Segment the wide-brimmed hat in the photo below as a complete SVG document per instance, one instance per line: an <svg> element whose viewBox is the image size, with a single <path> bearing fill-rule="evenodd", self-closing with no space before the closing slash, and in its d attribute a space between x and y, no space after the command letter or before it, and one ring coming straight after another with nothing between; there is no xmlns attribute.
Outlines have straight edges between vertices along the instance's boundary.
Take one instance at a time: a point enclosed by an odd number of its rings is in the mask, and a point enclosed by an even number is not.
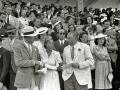
<svg viewBox="0 0 120 90"><path fill-rule="evenodd" d="M117 18L113 18L116 20L120 20L120 17L115 17Z"/></svg>
<svg viewBox="0 0 120 90"><path fill-rule="evenodd" d="M36 36L38 34L35 34L35 32L34 28L30 26L25 26L27 27L23 28L21 36L28 36L33 37L31 36Z"/></svg>
<svg viewBox="0 0 120 90"><path fill-rule="evenodd" d="M48 30L48 28L46 27L41 27L37 29L35 33L36 35L41 34L43 34L47 32Z"/></svg>
<svg viewBox="0 0 120 90"><path fill-rule="evenodd" d="M100 33L94 37L96 38L94 39L99 38L107 37L107 35L102 34L104 33Z"/></svg>

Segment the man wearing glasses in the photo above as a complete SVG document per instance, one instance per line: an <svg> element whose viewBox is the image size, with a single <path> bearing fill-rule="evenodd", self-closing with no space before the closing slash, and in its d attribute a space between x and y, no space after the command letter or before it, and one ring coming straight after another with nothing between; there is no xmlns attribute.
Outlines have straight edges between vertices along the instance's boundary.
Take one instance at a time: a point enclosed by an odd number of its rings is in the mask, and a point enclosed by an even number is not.
<svg viewBox="0 0 120 90"><path fill-rule="evenodd" d="M63 53L64 47L65 47L69 44L68 43L65 39L65 30L61 29L58 31L58 35L59 39L58 40L54 42L54 45L57 51L60 52L61 56L62 57L63 57ZM61 90L64 90L64 83L62 77L62 69L60 69L62 65L61 63L60 66L58 69L59 76L60 82L60 84Z"/></svg>
<svg viewBox="0 0 120 90"><path fill-rule="evenodd" d="M7 39L2 41L2 45L3 47L11 52L11 56L10 69L10 89L8 90L18 90L14 87L14 83L16 74L17 68L15 64L14 59L13 46L17 45L17 44L21 43L21 41L15 38L16 34L16 28L12 25L8 25L6 31L6 33L8 37Z"/></svg>

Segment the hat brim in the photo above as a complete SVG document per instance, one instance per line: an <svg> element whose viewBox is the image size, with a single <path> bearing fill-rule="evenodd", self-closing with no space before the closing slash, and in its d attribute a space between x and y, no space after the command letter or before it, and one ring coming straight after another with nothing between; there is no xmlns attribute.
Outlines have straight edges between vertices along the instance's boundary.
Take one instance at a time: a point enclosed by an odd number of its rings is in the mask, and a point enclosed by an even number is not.
<svg viewBox="0 0 120 90"><path fill-rule="evenodd" d="M116 20L120 20L120 18L113 18Z"/></svg>
<svg viewBox="0 0 120 90"><path fill-rule="evenodd" d="M44 30L38 30L40 29L36 30L35 34L37 35L46 33L48 30L48 28L43 28L45 27L41 28L43 27L40 28Z"/></svg>
<svg viewBox="0 0 120 90"><path fill-rule="evenodd" d="M24 35L22 32L21 36L24 36L33 37L38 35L34 33L35 34Z"/></svg>
<svg viewBox="0 0 120 90"><path fill-rule="evenodd" d="M17 30L15 29L11 29L13 30L6 30L6 32L12 32Z"/></svg>
<svg viewBox="0 0 120 90"><path fill-rule="evenodd" d="M61 21L57 21L59 22L56 22L54 26L58 25Z"/></svg>
<svg viewBox="0 0 120 90"><path fill-rule="evenodd" d="M100 38L107 37L107 35L104 35L100 36L95 36L95 39Z"/></svg>

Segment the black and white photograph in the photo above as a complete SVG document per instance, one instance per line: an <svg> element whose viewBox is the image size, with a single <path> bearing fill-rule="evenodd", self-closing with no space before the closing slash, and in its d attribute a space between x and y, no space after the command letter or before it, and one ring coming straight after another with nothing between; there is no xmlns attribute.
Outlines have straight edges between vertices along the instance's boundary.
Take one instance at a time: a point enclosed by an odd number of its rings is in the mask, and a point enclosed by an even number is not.
<svg viewBox="0 0 120 90"><path fill-rule="evenodd" d="M0 0L0 90L120 90L120 0Z"/></svg>

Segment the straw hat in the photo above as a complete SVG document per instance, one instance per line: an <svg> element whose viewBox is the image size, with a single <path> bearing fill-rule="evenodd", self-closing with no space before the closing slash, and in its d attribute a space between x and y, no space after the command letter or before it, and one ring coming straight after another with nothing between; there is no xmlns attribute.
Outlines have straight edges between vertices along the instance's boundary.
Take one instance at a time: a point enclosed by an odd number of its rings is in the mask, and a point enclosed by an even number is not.
<svg viewBox="0 0 120 90"><path fill-rule="evenodd" d="M37 35L36 33L35 35L34 28L30 26L28 26L24 28L23 29L21 36L28 36L32 37Z"/></svg>
<svg viewBox="0 0 120 90"><path fill-rule="evenodd" d="M97 35L96 34L95 38L101 38L106 37L108 36L101 33Z"/></svg>

